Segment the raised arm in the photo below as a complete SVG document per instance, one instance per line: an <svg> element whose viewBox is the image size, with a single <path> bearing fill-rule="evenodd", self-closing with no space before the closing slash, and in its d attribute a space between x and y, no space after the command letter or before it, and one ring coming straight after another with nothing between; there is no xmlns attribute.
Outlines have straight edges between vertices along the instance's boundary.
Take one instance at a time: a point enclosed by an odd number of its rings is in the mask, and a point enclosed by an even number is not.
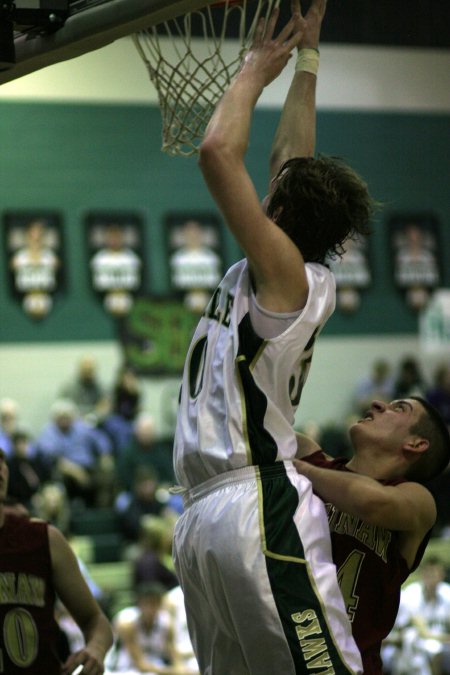
<svg viewBox="0 0 450 675"><path fill-rule="evenodd" d="M436 508L434 500L429 491L420 484L413 482L401 483L395 486L386 486L366 475L343 472L315 466L305 461L295 460L296 470L311 480L314 490L325 502L329 502L345 513L356 516L370 524L405 533L411 543L419 543L434 524L436 517Z"/></svg>
<svg viewBox="0 0 450 675"><path fill-rule="evenodd" d="M275 38L274 33L279 12L275 10L265 27L263 20L259 23L253 46L245 58L238 74L219 103L210 121L200 148L200 166L207 184L231 231L244 251L249 263L260 304L267 309L280 312L294 311L302 308L305 301L306 274L301 253L289 237L265 214L254 186L245 166L244 159L248 144L252 116L256 103L264 88L276 78L283 69L302 36L303 24L301 17L295 15Z"/></svg>
<svg viewBox="0 0 450 675"><path fill-rule="evenodd" d="M280 120L274 140L270 160L270 174L271 180L276 176L282 164L293 157L305 157L314 156L316 137L316 94L317 72L319 61L319 56L318 52L321 27L326 9L327 0L314 0L304 18L304 30L298 46L298 58L294 74L282 112ZM291 4L293 16L298 16L300 12L300 0L292 0Z"/></svg>
<svg viewBox="0 0 450 675"><path fill-rule="evenodd" d="M106 653L113 643L113 635L109 622L91 593L84 579L81 574L77 559L65 538L55 527L49 525L49 539L52 563L54 586L58 596L80 628L85 639L85 648L69 657L62 670L62 675L68 675L79 665L84 664L84 672L94 675L101 675L104 671L104 660Z"/></svg>

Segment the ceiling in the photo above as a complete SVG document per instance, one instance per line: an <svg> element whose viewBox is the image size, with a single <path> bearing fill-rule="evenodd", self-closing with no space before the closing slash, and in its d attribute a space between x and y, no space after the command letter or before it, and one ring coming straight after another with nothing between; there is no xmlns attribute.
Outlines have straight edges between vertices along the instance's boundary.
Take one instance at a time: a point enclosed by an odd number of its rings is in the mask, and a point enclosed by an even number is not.
<svg viewBox="0 0 450 675"><path fill-rule="evenodd" d="M411 47L442 48L450 48L450 0L329 0L325 19L322 28L321 41L332 43L377 45ZM281 0L281 21L287 21L290 14L290 0ZM311 0L302 0L302 7L304 14L307 10ZM237 25L231 25L230 37L237 33Z"/></svg>
<svg viewBox="0 0 450 675"><path fill-rule="evenodd" d="M329 0L327 14L322 29L322 40L326 42L379 45L440 48L450 48L450 0Z"/></svg>

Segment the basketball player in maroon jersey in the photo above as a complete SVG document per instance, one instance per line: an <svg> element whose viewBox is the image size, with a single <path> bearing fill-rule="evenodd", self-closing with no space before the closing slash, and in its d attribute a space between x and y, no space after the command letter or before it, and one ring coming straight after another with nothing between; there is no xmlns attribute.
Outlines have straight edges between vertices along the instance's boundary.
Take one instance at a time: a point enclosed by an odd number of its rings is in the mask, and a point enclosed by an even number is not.
<svg viewBox="0 0 450 675"><path fill-rule="evenodd" d="M408 576L420 563L436 518L436 507L431 493L422 485L443 471L450 461L450 436L444 421L431 405L417 396L389 403L374 401L364 417L350 427L350 437L354 452L353 458L332 458L326 455L316 442L298 433L298 456L304 461L295 461L297 470L311 480L315 491L326 503L332 540L333 558L337 568L339 582L352 626L353 635L362 655L365 675L382 675L382 664L380 654L381 643L393 626L398 610L401 586Z"/></svg>
<svg viewBox="0 0 450 675"><path fill-rule="evenodd" d="M8 486L8 470L4 450L0 450L0 672L9 675L69 675L75 671L85 675L101 675L104 671L103 663L105 655L113 640L112 632L108 621L93 597L81 574L76 557L62 534L54 527L42 521L32 519L8 508L5 504ZM58 654L58 629L54 616L55 596L60 598L80 628L85 638L85 647L68 658L65 664L61 664Z"/></svg>

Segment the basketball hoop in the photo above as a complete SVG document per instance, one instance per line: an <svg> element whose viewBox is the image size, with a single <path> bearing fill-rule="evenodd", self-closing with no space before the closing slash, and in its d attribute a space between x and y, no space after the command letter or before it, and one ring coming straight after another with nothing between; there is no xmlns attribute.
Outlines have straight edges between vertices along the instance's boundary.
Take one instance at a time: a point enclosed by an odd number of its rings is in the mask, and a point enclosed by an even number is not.
<svg viewBox="0 0 450 675"><path fill-rule="evenodd" d="M226 0L188 13L183 16L135 34L133 40L138 52L146 66L151 80L157 91L162 120L162 150L172 156L189 156L198 152L198 148L209 120L218 102L238 70L244 55L251 45L258 21L261 16L269 17L273 9L279 5L280 0ZM238 19L238 44L225 45L225 37L233 19ZM198 37L193 37L195 25Z"/></svg>

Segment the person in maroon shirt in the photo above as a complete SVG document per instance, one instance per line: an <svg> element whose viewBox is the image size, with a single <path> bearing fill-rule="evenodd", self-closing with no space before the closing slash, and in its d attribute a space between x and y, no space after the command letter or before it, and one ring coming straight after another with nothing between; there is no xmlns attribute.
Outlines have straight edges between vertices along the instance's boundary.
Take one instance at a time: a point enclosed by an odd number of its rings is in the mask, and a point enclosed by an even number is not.
<svg viewBox="0 0 450 675"><path fill-rule="evenodd" d="M95 600L81 574L77 560L68 543L59 530L43 521L32 519L7 505L8 473L5 452L0 448L0 672L9 675L69 675L79 666L83 667L81 671L82 675L102 675L104 658L113 641L112 628ZM58 655L58 629L54 616L54 606L57 595L80 627L85 639L85 647L71 656L62 664Z"/></svg>
<svg viewBox="0 0 450 675"><path fill-rule="evenodd" d="M365 416L350 427L350 438L354 451L353 458L333 458L326 455L316 443L302 434L297 435L299 460L295 460L297 470L311 480L315 491L326 503L332 541L333 556L340 586L351 622L353 635L362 656L365 675L382 675L381 643L393 626L398 610L401 585L420 562L436 519L435 502L429 490L423 485L446 468L450 460L450 440L449 433L440 415L429 403L418 397L390 402L373 401Z"/></svg>

